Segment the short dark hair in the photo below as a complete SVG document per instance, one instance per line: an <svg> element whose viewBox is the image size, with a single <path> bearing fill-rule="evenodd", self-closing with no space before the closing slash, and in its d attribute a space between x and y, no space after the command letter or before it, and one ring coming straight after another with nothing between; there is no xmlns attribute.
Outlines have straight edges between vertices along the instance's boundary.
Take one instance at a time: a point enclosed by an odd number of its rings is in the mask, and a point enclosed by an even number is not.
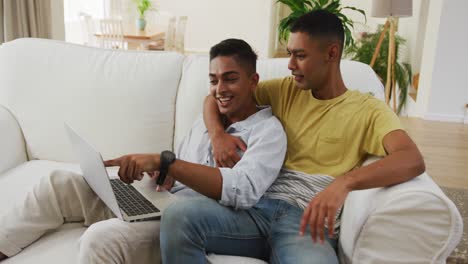
<svg viewBox="0 0 468 264"><path fill-rule="evenodd" d="M256 68L257 54L253 50L249 44L243 40L239 39L226 39L215 45L210 49L210 61L219 56L233 56L236 61L240 64L245 67L248 72L254 73L256 72Z"/></svg>
<svg viewBox="0 0 468 264"><path fill-rule="evenodd" d="M310 37L329 38L333 39L338 40L340 47L341 51L343 50L344 36L344 30L342 22L337 15L334 14L322 9L312 11L305 14L296 19L291 25L290 30L293 33L300 32L307 33Z"/></svg>

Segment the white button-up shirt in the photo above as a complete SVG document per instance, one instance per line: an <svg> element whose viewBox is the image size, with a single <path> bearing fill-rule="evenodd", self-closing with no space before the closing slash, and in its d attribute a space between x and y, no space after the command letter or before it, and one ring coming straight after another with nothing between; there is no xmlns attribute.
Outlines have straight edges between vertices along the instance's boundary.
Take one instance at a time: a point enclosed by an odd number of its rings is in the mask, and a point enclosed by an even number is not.
<svg viewBox="0 0 468 264"><path fill-rule="evenodd" d="M224 205L233 207L237 209L249 208L255 205L277 178L285 158L287 142L286 135L280 122L277 118L273 116L270 107L262 107L259 111L242 121L231 124L225 131L234 136L241 138L247 146L245 153L239 152L241 159L233 168L219 168L223 179L222 196L219 202ZM216 167L213 155L211 143L207 129L201 116L195 123L178 148L177 155L179 159L212 167ZM180 185L172 190L179 190L185 186Z"/></svg>

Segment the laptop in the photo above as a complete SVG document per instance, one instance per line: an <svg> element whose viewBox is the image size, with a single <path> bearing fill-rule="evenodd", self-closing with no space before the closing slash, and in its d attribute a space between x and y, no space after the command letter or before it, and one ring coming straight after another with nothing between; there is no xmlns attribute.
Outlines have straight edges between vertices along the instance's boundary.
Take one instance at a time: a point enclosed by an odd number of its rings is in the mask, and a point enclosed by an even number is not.
<svg viewBox="0 0 468 264"><path fill-rule="evenodd" d="M130 222L159 219L165 209L178 198L168 191L156 192L156 183L148 177L144 177L141 181L137 181L131 185L122 182L117 176L109 177L101 154L97 151L88 143L69 125L65 123L65 127L70 139L75 154L79 161L84 178L91 188L116 216L123 221Z"/></svg>

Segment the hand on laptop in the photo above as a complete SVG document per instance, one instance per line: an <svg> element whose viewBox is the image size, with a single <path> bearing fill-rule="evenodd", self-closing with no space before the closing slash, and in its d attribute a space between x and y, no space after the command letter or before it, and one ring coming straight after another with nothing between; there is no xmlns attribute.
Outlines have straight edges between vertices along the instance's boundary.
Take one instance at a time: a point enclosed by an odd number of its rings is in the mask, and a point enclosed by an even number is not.
<svg viewBox="0 0 468 264"><path fill-rule="evenodd" d="M104 165L107 167L118 166L120 167L118 173L119 176L122 181L128 184L132 184L134 180L142 180L144 172L151 173L159 171L160 165L160 154L130 154L115 159L104 161ZM167 180L166 180L164 185L166 185Z"/></svg>

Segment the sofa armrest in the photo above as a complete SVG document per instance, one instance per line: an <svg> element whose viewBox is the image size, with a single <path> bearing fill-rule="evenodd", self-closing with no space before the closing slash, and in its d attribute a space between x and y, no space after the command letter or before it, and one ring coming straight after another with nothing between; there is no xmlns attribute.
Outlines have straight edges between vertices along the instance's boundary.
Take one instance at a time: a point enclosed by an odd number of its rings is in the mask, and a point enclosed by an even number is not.
<svg viewBox="0 0 468 264"><path fill-rule="evenodd" d="M463 232L463 224L459 211L455 206L426 173L423 174L407 182L386 188L378 188L351 192L346 200L342 216L342 223L340 237L339 252L341 263L445 263L446 258L450 255L460 240Z"/></svg>
<svg viewBox="0 0 468 264"><path fill-rule="evenodd" d="M0 105L0 174L18 165L27 161L27 157L24 138L21 130L19 125L16 120L10 112L4 106Z"/></svg>

